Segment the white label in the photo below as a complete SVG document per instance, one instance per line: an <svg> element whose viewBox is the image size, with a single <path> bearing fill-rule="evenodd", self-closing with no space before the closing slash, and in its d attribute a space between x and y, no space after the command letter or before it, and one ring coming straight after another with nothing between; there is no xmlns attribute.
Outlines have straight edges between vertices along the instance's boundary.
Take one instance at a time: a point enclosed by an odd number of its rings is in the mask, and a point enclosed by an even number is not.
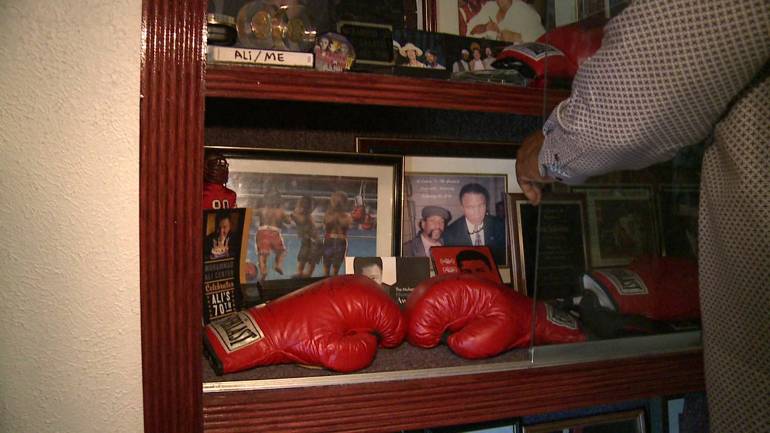
<svg viewBox="0 0 770 433"><path fill-rule="evenodd" d="M565 56L563 52L549 45L538 43L528 43L526 44L513 46L512 49L531 58L533 60L537 61L550 56Z"/></svg>
<svg viewBox="0 0 770 433"><path fill-rule="evenodd" d="M250 314L244 311L235 314L213 322L209 325L214 332L223 348L229 353L261 340L265 336Z"/></svg>
<svg viewBox="0 0 770 433"><path fill-rule="evenodd" d="M212 62L222 62L263 65L304 67L313 68L313 54L309 53L285 51L222 47L214 46L208 46L209 60Z"/></svg>
<svg viewBox="0 0 770 433"><path fill-rule="evenodd" d="M645 295L649 293L648 289L639 275L626 269L619 268L617 269L607 269L599 272L610 280L620 295Z"/></svg>
<svg viewBox="0 0 770 433"><path fill-rule="evenodd" d="M573 316L568 313L561 310L554 308L552 305L545 303L547 320L555 325L563 327L574 330L578 329L577 321Z"/></svg>

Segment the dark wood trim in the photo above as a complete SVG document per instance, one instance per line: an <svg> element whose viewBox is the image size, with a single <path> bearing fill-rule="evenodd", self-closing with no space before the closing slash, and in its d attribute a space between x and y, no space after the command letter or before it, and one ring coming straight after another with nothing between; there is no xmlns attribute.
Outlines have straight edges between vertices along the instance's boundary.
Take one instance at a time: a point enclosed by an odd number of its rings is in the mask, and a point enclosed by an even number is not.
<svg viewBox="0 0 770 433"><path fill-rule="evenodd" d="M404 0L403 4L404 14L404 20L403 24L406 29L417 29L417 13L416 0Z"/></svg>
<svg viewBox="0 0 770 433"><path fill-rule="evenodd" d="M547 112L568 96L568 92L557 90L548 90L501 85L416 78L364 73L337 73L275 68L224 66L208 66L206 85L206 96L215 97L301 101L444 109L468 111L507 113L534 116L544 116L543 104L545 100Z"/></svg>
<svg viewBox="0 0 770 433"><path fill-rule="evenodd" d="M202 348L201 337L201 212L203 141L203 85L205 66L202 55L206 5L201 1L145 0L142 6L142 52L140 118L140 280L144 421L145 432L197 432L202 430L201 403L201 366L198 362Z"/></svg>
<svg viewBox="0 0 770 433"><path fill-rule="evenodd" d="M428 379L335 386L203 394L204 427L207 432L286 431L317 432L380 432L454 425L544 413L683 392L703 390L703 366L701 352L654 356L562 366Z"/></svg>

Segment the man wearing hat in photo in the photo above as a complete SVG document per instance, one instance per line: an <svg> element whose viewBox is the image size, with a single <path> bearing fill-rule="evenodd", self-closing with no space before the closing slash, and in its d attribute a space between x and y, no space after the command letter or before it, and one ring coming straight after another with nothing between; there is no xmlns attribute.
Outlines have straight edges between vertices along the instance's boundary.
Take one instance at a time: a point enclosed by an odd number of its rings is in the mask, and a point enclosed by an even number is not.
<svg viewBox="0 0 770 433"><path fill-rule="evenodd" d="M423 51L418 47L410 42L408 42L400 48L399 52L401 56L407 58L407 63L402 66L422 68L426 67L424 63L420 62L417 58L423 55Z"/></svg>
<svg viewBox="0 0 770 433"><path fill-rule="evenodd" d="M447 222L451 219L451 215L449 211L439 206L425 206L420 213L422 217L418 224L420 229L416 237L404 243L402 247L402 256L419 256L423 257L428 255L431 246L443 246L442 238Z"/></svg>
<svg viewBox="0 0 770 433"><path fill-rule="evenodd" d="M425 52L426 66L428 68L434 69L445 70L446 68L438 62L438 54L435 50L431 49L427 49Z"/></svg>
<svg viewBox="0 0 770 433"><path fill-rule="evenodd" d="M452 70L453 74L461 72L465 72L471 70L468 62L470 58L470 53L467 49L463 48L461 51L461 56L458 60L453 63Z"/></svg>

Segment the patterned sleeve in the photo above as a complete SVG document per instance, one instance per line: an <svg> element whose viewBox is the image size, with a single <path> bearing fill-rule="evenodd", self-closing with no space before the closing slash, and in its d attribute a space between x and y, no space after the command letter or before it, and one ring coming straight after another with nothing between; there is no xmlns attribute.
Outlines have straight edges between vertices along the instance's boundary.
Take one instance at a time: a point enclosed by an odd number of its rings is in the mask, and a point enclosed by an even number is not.
<svg viewBox="0 0 770 433"><path fill-rule="evenodd" d="M624 11L607 24L602 46L593 57L583 63L575 78L571 96L557 107L544 125L545 140L539 156L543 174L569 184L581 183L589 177L617 170L642 168L671 158L682 147L705 140L731 101L770 58L770 0L642 0L632 2Z"/></svg>

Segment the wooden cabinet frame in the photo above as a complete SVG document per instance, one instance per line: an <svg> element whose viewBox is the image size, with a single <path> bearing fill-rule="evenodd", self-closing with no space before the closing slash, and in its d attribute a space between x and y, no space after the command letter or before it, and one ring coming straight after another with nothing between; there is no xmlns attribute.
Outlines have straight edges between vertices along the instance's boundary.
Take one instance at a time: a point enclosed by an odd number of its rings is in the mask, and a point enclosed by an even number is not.
<svg viewBox="0 0 770 433"><path fill-rule="evenodd" d="M341 386L213 394L203 397L201 365L201 216L204 98L208 96L335 102L537 114L542 114L566 94L554 91L544 105L541 93L522 89L440 82L429 94L419 94L420 89L430 87L411 79L383 76L353 76L211 67L207 84L203 34L206 10L205 1L144 0L142 18L140 170L140 269L142 354L145 432L195 432L206 431L300 430L305 431L330 431L333 427L358 431L381 431L386 420L393 430L451 423L459 423L565 409L607 402L703 389L702 362L699 352L590 363L579 367L555 367L489 374ZM459 96L483 95L490 103L479 106L459 104ZM316 98L309 92L322 82L333 90ZM416 98L392 95L403 89L418 93Z"/></svg>

